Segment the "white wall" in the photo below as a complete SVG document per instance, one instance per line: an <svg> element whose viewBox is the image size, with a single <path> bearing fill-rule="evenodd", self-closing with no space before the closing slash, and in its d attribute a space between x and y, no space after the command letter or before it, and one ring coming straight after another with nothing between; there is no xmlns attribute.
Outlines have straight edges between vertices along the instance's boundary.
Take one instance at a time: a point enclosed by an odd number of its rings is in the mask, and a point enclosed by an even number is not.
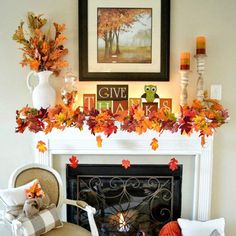
<svg viewBox="0 0 236 236"><path fill-rule="evenodd" d="M212 217L225 217L227 224L227 236L234 236L236 231L236 217L235 213L236 199L236 169L234 165L235 157L235 140L233 135L236 128L235 93L236 77L236 33L235 29L236 23L236 0L172 0L171 29L170 82L158 83L160 97L172 97L174 101L174 107L178 108L179 98L179 76L178 72L180 51L189 50L194 54L195 48L195 36L202 34L207 36L207 70L205 78L205 82L207 89L212 84L223 84L223 98L222 103L230 110L231 120L228 124L217 130L215 137L213 194ZM0 23L0 146L1 150L0 161L0 188L7 187L7 181L11 172L18 166L33 161L32 140L32 134L26 134L22 135L14 133L15 121L15 110L27 104L31 105L30 95L26 87L25 80L28 70L22 69L18 63L21 55L16 44L11 40L11 36L19 23L24 17L27 11L33 11L37 13L44 13L53 20L67 24L66 36L69 39L67 45L70 51L68 58L74 72L78 73L78 26L77 22L78 12L77 0L21 0L6 0L1 2L0 11L1 18ZM192 59L192 74L189 88L190 102L194 97L196 76L194 59ZM130 96L139 96L142 92L145 83L135 83L129 83L130 89ZM81 93L95 92L96 83L80 82L79 87ZM60 83L53 81L54 85L58 88Z"/></svg>

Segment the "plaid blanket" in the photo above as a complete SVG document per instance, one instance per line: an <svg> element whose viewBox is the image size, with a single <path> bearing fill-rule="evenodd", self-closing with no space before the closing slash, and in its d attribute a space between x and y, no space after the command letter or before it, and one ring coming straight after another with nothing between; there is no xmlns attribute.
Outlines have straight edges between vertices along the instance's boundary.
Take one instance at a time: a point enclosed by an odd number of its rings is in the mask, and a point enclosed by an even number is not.
<svg viewBox="0 0 236 236"><path fill-rule="evenodd" d="M38 236L43 234L55 228L62 227L63 225L59 218L57 211L57 210L54 204L53 204L48 208L46 209L41 211L37 214L30 218L26 218L25 216L24 218L17 220L19 221L14 223L20 227L20 232L24 234L22 235L29 236Z"/></svg>

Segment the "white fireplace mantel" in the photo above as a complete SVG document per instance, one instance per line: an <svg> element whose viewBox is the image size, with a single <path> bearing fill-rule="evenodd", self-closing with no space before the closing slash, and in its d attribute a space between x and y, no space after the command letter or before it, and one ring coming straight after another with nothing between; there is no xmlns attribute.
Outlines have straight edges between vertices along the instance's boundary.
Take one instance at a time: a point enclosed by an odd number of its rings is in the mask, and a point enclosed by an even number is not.
<svg viewBox="0 0 236 236"><path fill-rule="evenodd" d="M36 162L50 166L52 166L54 156L66 154L70 155L74 154L95 155L111 155L121 155L125 156L134 155L138 156L143 155L147 156L148 155L190 155L195 158L193 206L193 219L204 220L208 220L210 216L211 200L212 175L213 155L213 137L207 138L204 148L202 148L200 139L196 133L192 134L190 137L177 133L173 134L167 131L163 132L160 136L156 133L151 131L141 135L119 131L115 134L110 136L109 138L103 137L103 145L101 149L97 147L96 139L89 130L78 131L78 129L68 128L63 131L56 130L47 135L43 133L36 134L35 139L35 147L37 142L40 140L44 141L47 145L48 150L44 153L40 153L35 149L35 158ZM159 143L159 147L157 151L153 151L150 146L153 137L158 139Z"/></svg>

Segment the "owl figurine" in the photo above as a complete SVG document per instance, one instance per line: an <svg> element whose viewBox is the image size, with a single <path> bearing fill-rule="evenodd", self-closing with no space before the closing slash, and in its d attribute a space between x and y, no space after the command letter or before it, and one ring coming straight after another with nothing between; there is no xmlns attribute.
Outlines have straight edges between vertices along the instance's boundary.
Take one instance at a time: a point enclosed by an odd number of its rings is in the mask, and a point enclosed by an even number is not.
<svg viewBox="0 0 236 236"><path fill-rule="evenodd" d="M157 86L153 85L145 85L144 89L145 93L140 97L146 99L147 102L150 103L155 102L153 101L157 98L159 98L159 96L156 92L157 90Z"/></svg>

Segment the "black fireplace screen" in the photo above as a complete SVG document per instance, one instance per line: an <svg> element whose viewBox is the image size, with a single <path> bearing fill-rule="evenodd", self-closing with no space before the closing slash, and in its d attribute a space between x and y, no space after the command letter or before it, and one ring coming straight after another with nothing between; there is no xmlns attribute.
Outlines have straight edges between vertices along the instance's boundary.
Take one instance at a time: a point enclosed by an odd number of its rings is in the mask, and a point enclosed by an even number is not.
<svg viewBox="0 0 236 236"><path fill-rule="evenodd" d="M131 169L125 170L120 165L80 165L77 169L73 169L67 166L67 197L71 199L78 199L86 201L90 205L96 208L97 212L95 216L95 220L98 227L99 233L102 236L134 235L156 236L164 224L180 217L181 205L181 193L182 171L182 166L175 172L170 171L167 165L132 165ZM75 207L67 207L67 217L69 222L76 223L85 228L89 228L87 216L86 212L79 210Z"/></svg>

